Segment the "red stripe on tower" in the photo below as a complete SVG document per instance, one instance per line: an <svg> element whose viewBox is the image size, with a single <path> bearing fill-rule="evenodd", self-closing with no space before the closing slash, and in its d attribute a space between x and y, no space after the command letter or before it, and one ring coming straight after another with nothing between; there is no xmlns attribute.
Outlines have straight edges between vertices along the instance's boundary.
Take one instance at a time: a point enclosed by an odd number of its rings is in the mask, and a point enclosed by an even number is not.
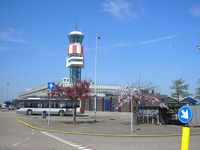
<svg viewBox="0 0 200 150"><path fill-rule="evenodd" d="M82 45L81 47L81 56L83 56L83 49L84 49Z"/></svg>
<svg viewBox="0 0 200 150"><path fill-rule="evenodd" d="M73 45L73 53L77 53L77 45Z"/></svg>
<svg viewBox="0 0 200 150"><path fill-rule="evenodd" d="M69 54L69 45L68 47L68 56Z"/></svg>

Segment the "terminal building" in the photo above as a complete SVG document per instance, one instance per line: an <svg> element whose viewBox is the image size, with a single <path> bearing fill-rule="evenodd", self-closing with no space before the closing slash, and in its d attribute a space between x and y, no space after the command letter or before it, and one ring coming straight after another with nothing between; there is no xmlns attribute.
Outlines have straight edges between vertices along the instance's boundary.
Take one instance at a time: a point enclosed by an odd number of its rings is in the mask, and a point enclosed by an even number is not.
<svg viewBox="0 0 200 150"><path fill-rule="evenodd" d="M114 111L114 110L118 105L118 97L114 95L116 90L121 88L121 86L115 85L109 85L97 84L96 88L97 90L97 94L96 92L97 98L97 102L98 108L97 106L97 111ZM38 98L46 99L48 91L47 86L47 84L44 84L44 85L31 89L25 91L19 94L18 100L19 99ZM84 109L92 111L93 110L94 102L94 94L95 84L91 82L89 88L89 98L83 102ZM71 86L70 78L64 77L63 77L60 82L56 82L56 84L61 84L65 87L67 87Z"/></svg>

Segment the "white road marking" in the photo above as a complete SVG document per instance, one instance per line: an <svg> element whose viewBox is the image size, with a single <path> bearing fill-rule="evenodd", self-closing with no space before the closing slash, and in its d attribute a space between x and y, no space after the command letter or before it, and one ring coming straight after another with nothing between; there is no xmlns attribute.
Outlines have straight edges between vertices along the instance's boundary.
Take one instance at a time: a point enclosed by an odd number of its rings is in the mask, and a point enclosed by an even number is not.
<svg viewBox="0 0 200 150"><path fill-rule="evenodd" d="M25 140L29 140L31 137L29 135L28 138L27 136Z"/></svg>
<svg viewBox="0 0 200 150"><path fill-rule="evenodd" d="M42 131L40 132L50 137L55 139L68 145L81 150L93 150L95 149L91 149L79 144L72 142L68 140L65 140L61 138L51 134L47 132Z"/></svg>
<svg viewBox="0 0 200 150"><path fill-rule="evenodd" d="M21 144L20 142L16 143L12 145L14 147Z"/></svg>
<svg viewBox="0 0 200 150"><path fill-rule="evenodd" d="M31 138L29 135L28 137L24 138L26 139L21 142L18 142L14 144L10 145L13 147L17 146L23 143Z"/></svg>

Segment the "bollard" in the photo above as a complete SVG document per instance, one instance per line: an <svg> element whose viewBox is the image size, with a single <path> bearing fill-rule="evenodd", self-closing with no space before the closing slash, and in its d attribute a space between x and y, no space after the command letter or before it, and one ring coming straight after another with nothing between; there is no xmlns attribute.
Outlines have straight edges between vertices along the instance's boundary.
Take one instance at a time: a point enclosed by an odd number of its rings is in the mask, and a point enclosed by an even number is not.
<svg viewBox="0 0 200 150"><path fill-rule="evenodd" d="M42 113L42 117L43 119L46 118L46 111L43 111Z"/></svg>
<svg viewBox="0 0 200 150"><path fill-rule="evenodd" d="M181 150L188 150L189 148L189 141L190 131L190 127L183 127L182 130L182 139L181 146Z"/></svg>

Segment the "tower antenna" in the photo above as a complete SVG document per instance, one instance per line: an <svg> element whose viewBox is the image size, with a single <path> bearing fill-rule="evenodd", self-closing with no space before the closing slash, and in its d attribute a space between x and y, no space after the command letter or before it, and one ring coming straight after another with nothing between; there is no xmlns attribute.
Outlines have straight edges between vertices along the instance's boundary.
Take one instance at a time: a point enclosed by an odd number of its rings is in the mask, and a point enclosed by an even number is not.
<svg viewBox="0 0 200 150"><path fill-rule="evenodd" d="M75 22L75 31L77 31L77 22Z"/></svg>

